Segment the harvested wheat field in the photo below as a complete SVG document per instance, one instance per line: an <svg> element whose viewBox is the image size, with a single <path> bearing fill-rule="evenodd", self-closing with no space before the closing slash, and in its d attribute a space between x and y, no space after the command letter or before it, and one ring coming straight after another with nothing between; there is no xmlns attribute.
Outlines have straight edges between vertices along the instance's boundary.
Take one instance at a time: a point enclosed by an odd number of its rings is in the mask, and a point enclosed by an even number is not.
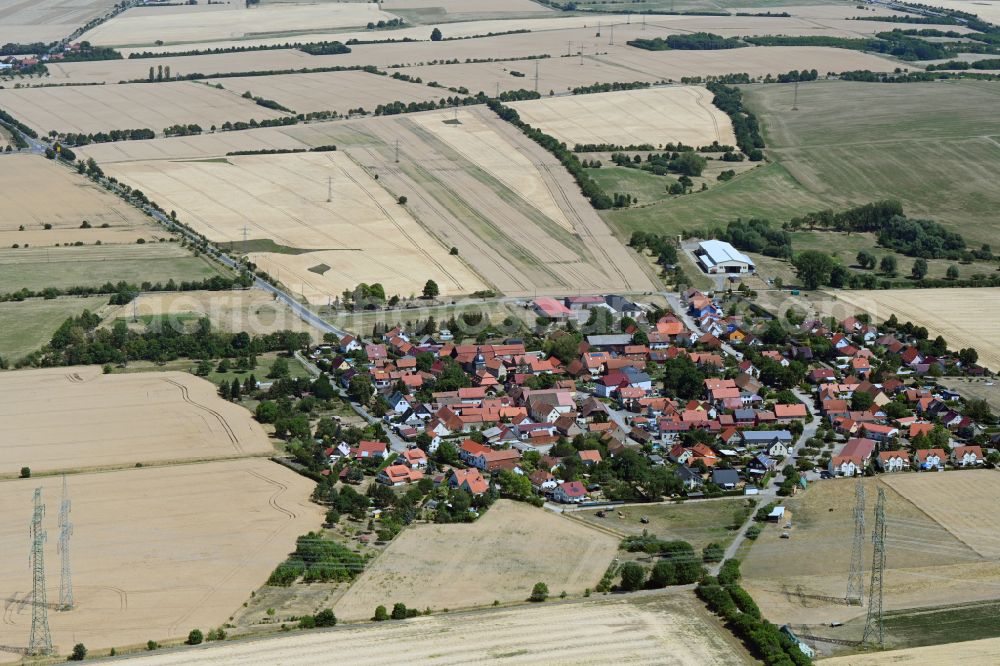
<svg viewBox="0 0 1000 666"><path fill-rule="evenodd" d="M969 507L994 507L1000 503L1000 474L991 470L970 470L946 474L924 474L886 475L885 482L943 526L959 540L987 559L1000 559L1000 519L994 520L995 513L991 511L968 511Z"/></svg>
<svg viewBox="0 0 1000 666"><path fill-rule="evenodd" d="M379 604L391 607L396 601L418 609L459 609L489 605L495 600L506 602L526 600L536 582L545 581L553 595L564 591L574 594L595 586L617 553L618 539L534 507L501 499L473 524L417 525L405 530L357 580L335 606L337 616L346 620L367 620Z"/></svg>
<svg viewBox="0 0 1000 666"><path fill-rule="evenodd" d="M236 94L199 83L184 81L152 84L137 84L9 89L0 90L0 106L41 134L51 131L92 133L117 129L150 129L159 135L165 128L178 124L198 124L207 130L211 126L231 122L280 118L287 114L262 107Z"/></svg>
<svg viewBox="0 0 1000 666"><path fill-rule="evenodd" d="M265 433L244 408L218 398L215 385L187 373L167 372L104 375L98 366L19 371L0 374L0 474L13 475L24 465L36 471L104 468L165 461L198 460L249 455L266 455L273 450Z"/></svg>
<svg viewBox="0 0 1000 666"><path fill-rule="evenodd" d="M329 661L330 655L349 654L349 663L368 666L399 663L402 654L407 663L462 666L478 663L517 664L568 663L591 666L613 663L636 664L666 664L672 666L734 666L754 663L742 646L732 640L704 608L704 604L685 592L638 599L588 601L566 604L545 604L537 606L463 614L436 615L366 626L344 627L270 639L206 646L197 652L185 651L136 657L136 666L176 666L189 664L196 654L198 663L213 666L305 666Z"/></svg>
<svg viewBox="0 0 1000 666"><path fill-rule="evenodd" d="M676 143L681 142L690 146L702 146L717 142L724 145L735 145L735 138L729 118L712 104L712 95L707 89L697 86L679 86L542 99L512 103L522 120L572 147L577 144L595 144L628 145Z"/></svg>
<svg viewBox="0 0 1000 666"><path fill-rule="evenodd" d="M79 641L92 650L185 636L195 627L205 630L223 625L294 547L296 537L318 527L322 519L321 508L308 502L314 483L267 460L255 459L66 476L74 526L70 549L76 607L69 612L48 612L53 642L64 655ZM43 526L50 534L45 551L49 585L47 592L48 604L58 603L59 561L55 547L62 481L57 477L10 481L0 484L0 540L9 556L0 568L0 592L5 600L0 631L0 645L26 647L31 623L31 574L22 557L29 551L28 524L31 518L33 490L41 486L47 510Z"/></svg>
<svg viewBox="0 0 1000 666"><path fill-rule="evenodd" d="M512 61L428 65L408 67L402 71L411 76L418 76L427 82L435 81L446 87L466 87L473 94L481 91L491 96L495 96L498 86L500 91L510 91L524 89L534 89L534 78L537 64L538 78L538 91L544 95L550 92L565 92L581 86L627 80L658 83L662 80L656 76L620 67L613 62L601 62L587 56L582 62L575 58L547 58L534 61Z"/></svg>
<svg viewBox="0 0 1000 666"><path fill-rule="evenodd" d="M250 252L251 260L309 302L324 304L362 282L383 284L387 294L419 294L427 278L437 281L442 294L466 294L482 289L484 284L441 244L430 237L403 207L365 171L342 152L231 157L226 159L182 162L154 161L108 164L105 172L143 191L166 208L176 210L179 219L218 242L242 240L245 225L250 239L267 239L300 253ZM332 203L326 200L332 186Z"/></svg>
<svg viewBox="0 0 1000 666"><path fill-rule="evenodd" d="M784 502L794 516L790 540L781 539L779 526L768 525L743 560L744 582L768 619L777 623L791 622L804 633L825 635L823 626L834 620L845 622L865 615L866 607L844 605L852 548L855 481L849 478L812 483L808 490ZM943 499L953 486L958 495L954 506L983 506L968 498L962 503L961 487L978 497L996 496L989 490L968 490L961 471L939 474L882 475L876 479L866 479L866 521L871 521L878 487L886 492L886 538L885 609L893 610L996 599L1000 596L1000 559L977 552L974 543L961 540L957 526L965 519L951 512L943 523L936 519L943 512L927 513L923 499L918 503L896 489L896 484L943 484L949 488L934 496ZM865 585L867 580L872 555L870 540L865 547ZM979 543L995 544L987 534ZM988 519L983 518L982 529L990 530ZM974 514L982 519L983 511L976 510Z"/></svg>
<svg viewBox="0 0 1000 666"><path fill-rule="evenodd" d="M245 77L230 77L208 80L213 85L221 85L226 89L241 95L248 90L254 95L273 100L286 107L301 113L320 111L334 111L346 115L350 110L361 108L372 113L378 105L399 101L408 104L412 102L436 101L450 94L446 91L442 93L424 85L406 82L362 71L348 71Z"/></svg>
<svg viewBox="0 0 1000 666"><path fill-rule="evenodd" d="M616 239L557 159L508 123L500 122L493 113L481 106L453 110L290 128L290 134L314 145L339 141L324 137L324 130L339 133L354 129L353 140L342 148L360 163L377 169L381 183L395 195L407 196L407 209L447 247L457 247L461 256L491 284L507 295L565 294L571 292L650 291L655 283L634 254ZM400 140L399 161L395 159L394 141Z"/></svg>
<svg viewBox="0 0 1000 666"><path fill-rule="evenodd" d="M294 36L314 32L354 27L364 27L368 22L393 19L393 15L380 11L376 3L332 3L246 7L241 3L218 8L207 5L189 6L166 12L159 8L134 8L84 34L82 39L101 45L126 46L152 45L158 40L168 44L187 46L176 50L187 50L194 43L226 39L248 39L277 36L294 42ZM303 40L315 42L304 35Z"/></svg>
<svg viewBox="0 0 1000 666"><path fill-rule="evenodd" d="M974 347L979 353L979 363L995 371L1000 370L1000 349L993 334L1000 323L1000 288L943 288L939 289L917 289L831 292L835 297L871 314L877 321L884 321L894 314L900 322L910 321L928 329L930 337L943 336L951 349Z"/></svg>
<svg viewBox="0 0 1000 666"><path fill-rule="evenodd" d="M8 248L15 244L36 246L81 241L89 245L100 239L104 243L132 242L141 237L148 237L162 231L137 209L82 176L39 155L17 154L0 157L0 180L3 184L4 202L0 209L0 247ZM84 220L90 224L90 229L81 229ZM52 229L44 230L44 224L50 224Z"/></svg>
<svg viewBox="0 0 1000 666"><path fill-rule="evenodd" d="M238 131L229 131L177 137L93 144L77 149L76 154L84 159L92 158L103 166L117 162L128 162L146 160L167 160L176 161L225 156L229 153L246 150L306 149L310 145L289 135L289 130L297 128L301 131L321 124L311 123L303 126L258 128ZM321 123L328 126L338 123Z"/></svg>
<svg viewBox="0 0 1000 666"><path fill-rule="evenodd" d="M314 342L322 341L323 332L307 324L280 301L276 301L272 294L261 289L254 288L249 290L231 291L145 292L136 297L134 305L112 306L104 320L104 325L110 326L119 319L131 319L134 313L141 318L147 316L173 318L182 321L192 316L208 318L214 329L232 332L244 331L252 335L261 335L286 330L309 332Z"/></svg>
<svg viewBox="0 0 1000 666"><path fill-rule="evenodd" d="M944 664L993 664L1000 663L1000 638L987 639L927 646L866 654L858 654L822 660L823 666L940 666Z"/></svg>
<svg viewBox="0 0 1000 666"><path fill-rule="evenodd" d="M103 14L117 4L116 0L33 0L26 2L15 0L3 0L0 4L0 43L27 43L42 42L46 43L64 38L89 20Z"/></svg>

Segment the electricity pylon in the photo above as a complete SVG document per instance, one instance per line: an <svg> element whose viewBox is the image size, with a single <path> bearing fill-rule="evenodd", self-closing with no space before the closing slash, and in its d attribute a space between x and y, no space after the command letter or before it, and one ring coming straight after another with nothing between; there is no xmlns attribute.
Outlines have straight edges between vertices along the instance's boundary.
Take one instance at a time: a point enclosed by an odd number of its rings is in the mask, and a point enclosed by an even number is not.
<svg viewBox="0 0 1000 666"><path fill-rule="evenodd" d="M34 492L34 507L30 530L32 545L30 559L33 576L32 607L32 620L28 651L28 655L51 655L53 651L47 612L46 581L44 563L44 544L46 540L46 534L42 526L45 510L41 496L42 490L39 486Z"/></svg>
<svg viewBox="0 0 1000 666"><path fill-rule="evenodd" d="M69 519L69 514L71 510L71 502L69 498L66 477L63 475L63 483L62 498L59 521L60 533L58 548L61 558L61 567L59 605L59 610L72 610L74 603L73 588L69 555L69 539L73 532L73 526Z"/></svg>
<svg viewBox="0 0 1000 666"><path fill-rule="evenodd" d="M863 605L863 570L864 566L863 557L863 551L865 539L865 493L863 475L859 475L856 487L856 501L854 511L854 517L855 527L851 562L847 588L846 601L850 605L857 601L858 605Z"/></svg>
<svg viewBox="0 0 1000 666"><path fill-rule="evenodd" d="M885 497L884 489L880 488L878 494L875 512L875 526L872 537L873 543L873 561L869 593L869 605L865 628L862 640L863 645L875 643L880 647L884 647L883 602L883 594L884 572L886 560L885 545L886 528L884 511Z"/></svg>

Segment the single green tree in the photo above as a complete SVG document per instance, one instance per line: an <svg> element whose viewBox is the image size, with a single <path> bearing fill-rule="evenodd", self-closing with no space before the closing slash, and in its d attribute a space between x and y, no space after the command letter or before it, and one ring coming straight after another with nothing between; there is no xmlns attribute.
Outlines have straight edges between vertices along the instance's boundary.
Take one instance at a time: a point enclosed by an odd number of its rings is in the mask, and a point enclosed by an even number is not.
<svg viewBox="0 0 1000 666"><path fill-rule="evenodd" d="M645 570L639 563L629 561L625 563L621 569L621 577L620 588L625 591L633 591L641 589L645 585L646 579L646 574Z"/></svg>
<svg viewBox="0 0 1000 666"><path fill-rule="evenodd" d="M549 594L549 590L547 586L544 582L537 582L533 588L529 600L533 602L544 602L547 598Z"/></svg>
<svg viewBox="0 0 1000 666"><path fill-rule="evenodd" d="M443 38L442 32L437 28L435 27L432 32L430 37L431 41L441 41Z"/></svg>
<svg viewBox="0 0 1000 666"><path fill-rule="evenodd" d="M439 287L435 281L431 279L428 279L423 288L422 294L424 299L435 299L440 293Z"/></svg>
<svg viewBox="0 0 1000 666"><path fill-rule="evenodd" d="M389 615L385 606L380 604L376 609L373 618L374 621L384 621L389 619Z"/></svg>
<svg viewBox="0 0 1000 666"><path fill-rule="evenodd" d="M30 467L25 466L20 468L20 478L26 479L31 477L31 472Z"/></svg>
<svg viewBox="0 0 1000 666"><path fill-rule="evenodd" d="M896 276L898 269L898 265L896 257L893 255L884 255L881 260L879 266L881 272L889 276Z"/></svg>
<svg viewBox="0 0 1000 666"><path fill-rule="evenodd" d="M87 654L87 648L81 643L77 643L73 648L70 658L70 660L77 661L83 661Z"/></svg>
<svg viewBox="0 0 1000 666"><path fill-rule="evenodd" d="M189 633L186 643L189 645L197 645L202 643L204 639L203 633L198 629L192 629Z"/></svg>
<svg viewBox="0 0 1000 666"><path fill-rule="evenodd" d="M797 277L802 281L804 287L809 290L814 290L828 282L835 263L829 255L823 252L815 250L807 250L796 255L792 261L797 273Z"/></svg>
<svg viewBox="0 0 1000 666"><path fill-rule="evenodd" d="M958 279L960 274L959 267L953 264L948 267L946 273L946 277L951 280Z"/></svg>
<svg viewBox="0 0 1000 666"><path fill-rule="evenodd" d="M397 620L406 619L407 615L407 609L404 603L394 603L393 609L391 613L391 619Z"/></svg>
<svg viewBox="0 0 1000 666"><path fill-rule="evenodd" d="M267 377L271 379L281 379L289 377L290 372L289 365L287 358L279 356L274 360L268 373Z"/></svg>
<svg viewBox="0 0 1000 666"><path fill-rule="evenodd" d="M315 615L315 627L331 627L337 625L337 619L332 609L324 609Z"/></svg>
<svg viewBox="0 0 1000 666"><path fill-rule="evenodd" d="M914 278L919 280L924 278L927 274L928 270L928 265L926 260L922 258L918 258L914 263L910 273Z"/></svg>

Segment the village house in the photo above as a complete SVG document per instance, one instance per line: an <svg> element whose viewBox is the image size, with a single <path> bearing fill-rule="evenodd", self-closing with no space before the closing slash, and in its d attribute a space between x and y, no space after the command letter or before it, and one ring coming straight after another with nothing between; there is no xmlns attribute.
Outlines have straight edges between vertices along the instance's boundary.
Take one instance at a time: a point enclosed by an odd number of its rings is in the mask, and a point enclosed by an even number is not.
<svg viewBox="0 0 1000 666"><path fill-rule="evenodd" d="M387 455L388 450L386 443L378 441L369 441L361 440L359 444L351 449L351 457L358 460L373 459L373 458L384 459Z"/></svg>
<svg viewBox="0 0 1000 666"><path fill-rule="evenodd" d="M558 502L563 503L579 503L583 501L587 498L587 493L586 489L582 483L578 481L564 482L558 485L553 492L553 499Z"/></svg>
<svg viewBox="0 0 1000 666"><path fill-rule="evenodd" d="M380 483L390 486L399 486L415 482L423 478L423 474L420 470L413 469L402 464L388 466L378 473L376 480Z"/></svg>
<svg viewBox="0 0 1000 666"><path fill-rule="evenodd" d="M448 481L450 488L464 490L475 496L485 494L489 489L489 484L483 477L478 469L454 469Z"/></svg>
<svg viewBox="0 0 1000 666"><path fill-rule="evenodd" d="M884 472L897 472L909 468L909 455L907 451L903 450L897 450L895 451L885 451L879 452L876 459L879 469Z"/></svg>
<svg viewBox="0 0 1000 666"><path fill-rule="evenodd" d="M942 448L934 448L932 449L923 449L916 451L915 456L919 468L923 470L930 470L939 471L944 469L945 462L948 458L947 454Z"/></svg>
<svg viewBox="0 0 1000 666"><path fill-rule="evenodd" d="M958 467L964 467L978 465L984 463L982 448L979 446L957 446L952 450L951 457L952 464Z"/></svg>
<svg viewBox="0 0 1000 666"><path fill-rule="evenodd" d="M847 442L839 455L832 457L828 469L831 474L850 477L856 474L863 474L866 465L872 455L876 443L873 439L861 438L853 438Z"/></svg>

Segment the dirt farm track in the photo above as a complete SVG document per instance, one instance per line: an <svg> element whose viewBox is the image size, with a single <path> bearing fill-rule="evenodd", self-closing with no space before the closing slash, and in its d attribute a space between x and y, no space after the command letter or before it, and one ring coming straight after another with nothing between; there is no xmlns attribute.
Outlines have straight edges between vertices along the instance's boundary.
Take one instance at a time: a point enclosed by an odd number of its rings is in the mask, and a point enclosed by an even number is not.
<svg viewBox="0 0 1000 666"><path fill-rule="evenodd" d="M94 649L145 643L148 639L186 636L191 629L218 627L264 582L272 569L293 549L296 537L319 526L322 510L309 502L312 482L268 460L252 459L67 476L74 528L71 551L76 609L66 612L49 611L53 642L64 655L79 641ZM61 479L54 476L41 479L13 480L0 484L0 538L6 556L0 567L0 594L4 600L0 620L0 646L26 646L31 622L31 572L26 565L33 490L41 485L48 510L43 523L50 536L45 549L49 603L58 602L59 560L56 551ZM0 652L0 661L17 659L17 655Z"/></svg>
<svg viewBox="0 0 1000 666"><path fill-rule="evenodd" d="M0 375L0 475L15 475L24 465L36 472L104 468L162 461L195 460L268 454L272 449L265 433L245 409L217 398L214 385L187 373L173 372L103 375L99 366L22 371Z"/></svg>

